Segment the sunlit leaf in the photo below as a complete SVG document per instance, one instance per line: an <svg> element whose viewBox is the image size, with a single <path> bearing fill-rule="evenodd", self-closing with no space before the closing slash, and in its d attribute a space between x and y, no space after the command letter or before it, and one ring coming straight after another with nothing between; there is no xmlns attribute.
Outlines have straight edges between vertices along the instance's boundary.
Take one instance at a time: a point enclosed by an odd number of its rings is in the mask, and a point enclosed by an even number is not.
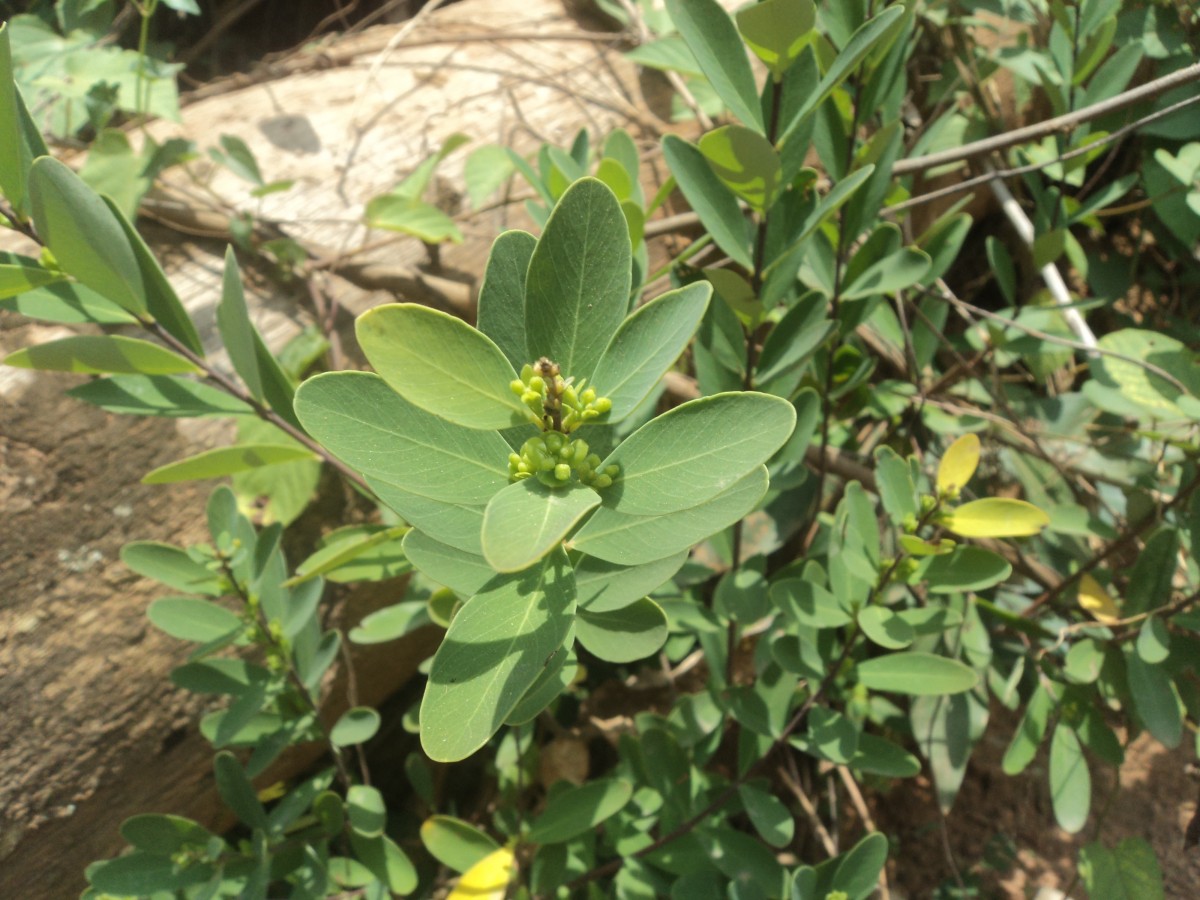
<svg viewBox="0 0 1200 900"><path fill-rule="evenodd" d="M947 449L939 464L937 475L937 491L940 496L955 497L969 482L978 465L980 457L980 441L975 433L966 433L957 438Z"/></svg>
<svg viewBox="0 0 1200 900"><path fill-rule="evenodd" d="M1039 508L1025 501L1007 498L986 498L966 503L951 510L942 522L947 529L962 537L992 538L1029 536L1039 534L1044 527L1049 524L1049 516Z"/></svg>

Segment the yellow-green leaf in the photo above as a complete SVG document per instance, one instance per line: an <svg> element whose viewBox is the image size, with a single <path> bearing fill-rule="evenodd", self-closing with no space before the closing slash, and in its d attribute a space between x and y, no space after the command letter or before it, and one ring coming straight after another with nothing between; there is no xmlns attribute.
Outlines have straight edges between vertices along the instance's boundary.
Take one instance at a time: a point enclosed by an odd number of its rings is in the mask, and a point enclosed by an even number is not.
<svg viewBox="0 0 1200 900"><path fill-rule="evenodd" d="M977 468L980 456L980 442L978 436L972 433L967 433L955 440L947 450L939 465L937 477L937 491L939 496L955 497L967 484Z"/></svg>
<svg viewBox="0 0 1200 900"><path fill-rule="evenodd" d="M172 351L143 340L112 335L79 335L48 342L13 352L3 360L4 364L25 368L93 374L140 374L149 375L196 374L201 371L196 365Z"/></svg>
<svg viewBox="0 0 1200 900"><path fill-rule="evenodd" d="M220 477L264 466L290 462L302 459L316 460L315 454L303 447L279 444L239 444L202 452L193 456L156 468L143 477L142 482L148 484L167 483Z"/></svg>
<svg viewBox="0 0 1200 900"><path fill-rule="evenodd" d="M458 883L446 900L503 900L516 873L515 866L515 856L510 848L500 848L482 859L463 874Z"/></svg>
<svg viewBox="0 0 1200 900"><path fill-rule="evenodd" d="M986 498L967 503L952 510L942 522L947 529L962 537L987 538L1015 537L1037 535L1049 522L1049 516L1043 511L1027 501L1005 498Z"/></svg>
<svg viewBox="0 0 1200 900"><path fill-rule="evenodd" d="M1089 613L1098 621L1104 624L1113 624L1119 621L1121 617L1120 610L1116 602L1100 583L1091 574L1084 574L1080 580L1078 594L1078 605Z"/></svg>

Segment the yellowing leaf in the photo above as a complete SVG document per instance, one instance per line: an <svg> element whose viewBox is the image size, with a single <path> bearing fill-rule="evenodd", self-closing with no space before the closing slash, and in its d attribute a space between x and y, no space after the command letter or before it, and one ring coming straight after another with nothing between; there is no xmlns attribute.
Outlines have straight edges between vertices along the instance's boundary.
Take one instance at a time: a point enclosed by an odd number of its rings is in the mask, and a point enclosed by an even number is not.
<svg viewBox="0 0 1200 900"><path fill-rule="evenodd" d="M962 537L989 538L1014 537L1036 535L1049 523L1049 516L1039 508L1025 501L1005 498L985 498L964 504L950 511L942 523L949 530Z"/></svg>
<svg viewBox="0 0 1200 900"><path fill-rule="evenodd" d="M980 455L980 442L978 436L972 433L967 433L955 440L947 450L939 465L937 476L937 492L939 496L956 496L966 485L976 470Z"/></svg>
<svg viewBox="0 0 1200 900"><path fill-rule="evenodd" d="M943 539L937 544L928 542L915 535L903 534L899 536L899 543L902 549L910 555L919 557L949 554L955 548L955 543L949 539Z"/></svg>
<svg viewBox="0 0 1200 900"><path fill-rule="evenodd" d="M1084 574L1080 580L1078 594L1078 605L1089 613L1098 621L1104 624L1113 624L1119 621L1121 617L1119 608L1115 600L1110 596L1102 585L1090 574Z"/></svg>
<svg viewBox="0 0 1200 900"><path fill-rule="evenodd" d="M465 872L446 900L504 900L509 885L516 873L514 852L507 848L501 848L486 856Z"/></svg>
<svg viewBox="0 0 1200 900"><path fill-rule="evenodd" d="M287 793L287 784L281 780L258 791L257 794L259 801L265 803L278 799Z"/></svg>

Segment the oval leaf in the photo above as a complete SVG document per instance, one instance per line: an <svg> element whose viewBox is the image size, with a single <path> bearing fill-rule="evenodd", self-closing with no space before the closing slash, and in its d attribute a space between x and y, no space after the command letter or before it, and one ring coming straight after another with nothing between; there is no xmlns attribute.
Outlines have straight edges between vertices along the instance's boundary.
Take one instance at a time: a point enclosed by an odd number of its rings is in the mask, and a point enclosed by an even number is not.
<svg viewBox="0 0 1200 900"><path fill-rule="evenodd" d="M557 203L532 254L526 279L525 320L526 347L531 363L544 355L559 364L564 377L590 381L599 358L627 314L632 277L632 253L625 216L615 195L605 184L593 178L584 178L571 185Z"/></svg>
<svg viewBox="0 0 1200 900"><path fill-rule="evenodd" d="M1086 823L1090 806L1091 794L1091 781L1086 760L1076 733L1064 722L1060 722L1055 729L1051 742L1049 766L1049 780L1052 804L1056 819L1060 827L1072 834L1079 832Z"/></svg>
<svg viewBox="0 0 1200 900"><path fill-rule="evenodd" d="M710 500L692 507L664 515L637 516L600 506L575 536L571 544L585 553L610 562L626 565L650 563L686 550L702 540L742 519L755 508L766 492L768 484L766 466L760 466L725 491Z"/></svg>
<svg viewBox="0 0 1200 900"><path fill-rule="evenodd" d="M596 391L611 400L613 406L606 421L615 423L626 417L642 402L665 373L686 349L706 310L711 294L711 285L696 283L661 295L643 306L623 322L598 362L592 383Z"/></svg>
<svg viewBox="0 0 1200 900"><path fill-rule="evenodd" d="M550 552L581 519L601 502L600 495L589 487L576 483L561 489L549 488L535 478L528 478L510 485L495 495L485 509L482 531L482 546L485 559L498 572L515 572L526 568Z"/></svg>
<svg viewBox="0 0 1200 900"><path fill-rule="evenodd" d="M420 713L421 743L433 760L449 762L465 758L486 743L546 667L552 654L559 651L575 619L575 588L569 562L560 548L526 571L496 580L461 607L434 657Z"/></svg>
<svg viewBox="0 0 1200 900"><path fill-rule="evenodd" d="M781 398L750 392L734 392L715 395L688 402L652 420L620 444L600 466L618 465L621 473L604 494L604 506L633 516L660 515L690 508L716 497L765 461L785 442L795 426L796 414L791 404Z"/></svg>
<svg viewBox="0 0 1200 900"><path fill-rule="evenodd" d="M975 433L967 433L955 440L946 451L939 464L937 475L937 493L941 496L956 497L967 484L977 468L980 457L980 441Z"/></svg>
<svg viewBox="0 0 1200 900"><path fill-rule="evenodd" d="M532 414L509 387L518 376L500 349L489 338L454 316L416 304L389 304L367 311L356 321L356 332L361 346L371 364L392 389L414 405L457 424L471 429L500 429L531 422Z"/></svg>
<svg viewBox="0 0 1200 900"><path fill-rule="evenodd" d="M962 693L975 687L979 679L975 671L960 661L925 652L912 651L887 655L862 662L857 668L858 680L869 689L918 696Z"/></svg>
<svg viewBox="0 0 1200 900"><path fill-rule="evenodd" d="M980 548L958 546L950 553L932 555L917 571L913 580L925 583L929 591L935 593L957 593L982 590L1003 582L1011 575L1012 567L1004 558L995 553Z"/></svg>
<svg viewBox="0 0 1200 900"><path fill-rule="evenodd" d="M615 663L628 663L651 656L661 649L668 637L668 622L662 608L648 598L643 598L623 608L604 613L591 613L580 611L576 624L576 637L586 650L603 660Z"/></svg>
<svg viewBox="0 0 1200 900"><path fill-rule="evenodd" d="M746 43L777 77L787 70L807 42L807 38L815 23L815 8L813 0L765 0L743 8L736 13L737 26Z"/></svg>
<svg viewBox="0 0 1200 900"><path fill-rule="evenodd" d="M365 743L377 733L382 718L377 711L368 707L354 707L345 712L331 730L329 738L334 745L339 747Z"/></svg>
<svg viewBox="0 0 1200 900"><path fill-rule="evenodd" d="M943 522L947 529L962 537L992 538L1029 536L1039 534L1044 527L1049 524L1049 516L1039 508L1025 501L1006 498L986 498L969 502L955 508L949 512Z"/></svg>
<svg viewBox="0 0 1200 900"><path fill-rule="evenodd" d="M199 374L201 369L180 355L150 342L138 339L109 335L80 335L60 339L13 352L4 359L5 364L22 368L95 374L107 373L157 375L182 374Z"/></svg>
<svg viewBox="0 0 1200 900"><path fill-rule="evenodd" d="M141 481L146 484L160 484L220 477L256 468L301 460L318 460L316 454L306 448L292 445L258 444L239 444L233 446L210 450L155 469L145 475Z"/></svg>
<svg viewBox="0 0 1200 900"><path fill-rule="evenodd" d="M1079 606L1089 613L1098 621L1104 624L1114 624L1121 620L1121 612L1117 603L1100 583L1090 573L1086 573L1080 578L1077 599Z"/></svg>
<svg viewBox="0 0 1200 900"><path fill-rule="evenodd" d="M192 598L168 597L153 601L147 611L147 616L155 626L173 637L198 643L206 643L221 639L242 628L244 624L237 614L212 602Z"/></svg>
<svg viewBox="0 0 1200 900"><path fill-rule="evenodd" d="M435 815L426 820L420 827L420 837L426 848L434 858L456 872L465 872L491 854L500 849L500 845L484 832L465 821L447 815Z"/></svg>
<svg viewBox="0 0 1200 900"><path fill-rule="evenodd" d="M632 799L633 785L628 781L617 778L590 782L582 786L569 788L553 796L542 814L533 821L528 838L534 843L561 843L572 839L595 827L621 810Z"/></svg>
<svg viewBox="0 0 1200 900"><path fill-rule="evenodd" d="M779 156L766 138L759 133L743 126L732 125L719 128L705 134L698 143L699 148L720 180L754 210L761 212L771 207L774 203L780 188L781 164Z"/></svg>
<svg viewBox="0 0 1200 900"><path fill-rule="evenodd" d="M902 649L910 645L915 638L915 631L905 620L892 611L880 606L870 606L861 609L858 615L858 623L864 634L874 643L887 649Z"/></svg>

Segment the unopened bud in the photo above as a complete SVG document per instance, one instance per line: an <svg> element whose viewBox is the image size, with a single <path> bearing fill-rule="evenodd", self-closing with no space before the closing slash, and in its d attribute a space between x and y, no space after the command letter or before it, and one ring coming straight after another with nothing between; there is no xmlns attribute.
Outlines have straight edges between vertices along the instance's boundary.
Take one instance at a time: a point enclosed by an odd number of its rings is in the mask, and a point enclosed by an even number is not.
<svg viewBox="0 0 1200 900"><path fill-rule="evenodd" d="M584 404L590 405L594 403L597 398L595 390L591 388L587 388L580 396Z"/></svg>
<svg viewBox="0 0 1200 900"><path fill-rule="evenodd" d="M587 457L589 449L588 445L583 439L579 439L573 442L573 459L576 464L583 463Z"/></svg>
<svg viewBox="0 0 1200 900"><path fill-rule="evenodd" d="M523 395L525 391L525 385L520 379L515 379L510 382L510 390L515 394L519 396Z"/></svg>
<svg viewBox="0 0 1200 900"><path fill-rule="evenodd" d="M600 465L601 461L600 457L595 454L590 454L586 457L586 461L589 466L594 469Z"/></svg>
<svg viewBox="0 0 1200 900"><path fill-rule="evenodd" d="M534 374L534 369L532 365L527 363L522 367L520 375L521 381L527 385Z"/></svg>
<svg viewBox="0 0 1200 900"><path fill-rule="evenodd" d="M554 469L554 476L560 481L565 481L569 480L571 473L571 467L565 463L558 463Z"/></svg>
<svg viewBox="0 0 1200 900"><path fill-rule="evenodd" d="M603 414L609 412L612 407L611 399L607 397L598 397L592 405L592 408L599 414Z"/></svg>
<svg viewBox="0 0 1200 900"><path fill-rule="evenodd" d="M540 376L535 375L529 379L528 384L530 390L541 394L545 392L546 386L544 379Z"/></svg>
<svg viewBox="0 0 1200 900"><path fill-rule="evenodd" d="M612 484L612 478L607 475L600 475L593 480L591 486L598 489L606 488Z"/></svg>

